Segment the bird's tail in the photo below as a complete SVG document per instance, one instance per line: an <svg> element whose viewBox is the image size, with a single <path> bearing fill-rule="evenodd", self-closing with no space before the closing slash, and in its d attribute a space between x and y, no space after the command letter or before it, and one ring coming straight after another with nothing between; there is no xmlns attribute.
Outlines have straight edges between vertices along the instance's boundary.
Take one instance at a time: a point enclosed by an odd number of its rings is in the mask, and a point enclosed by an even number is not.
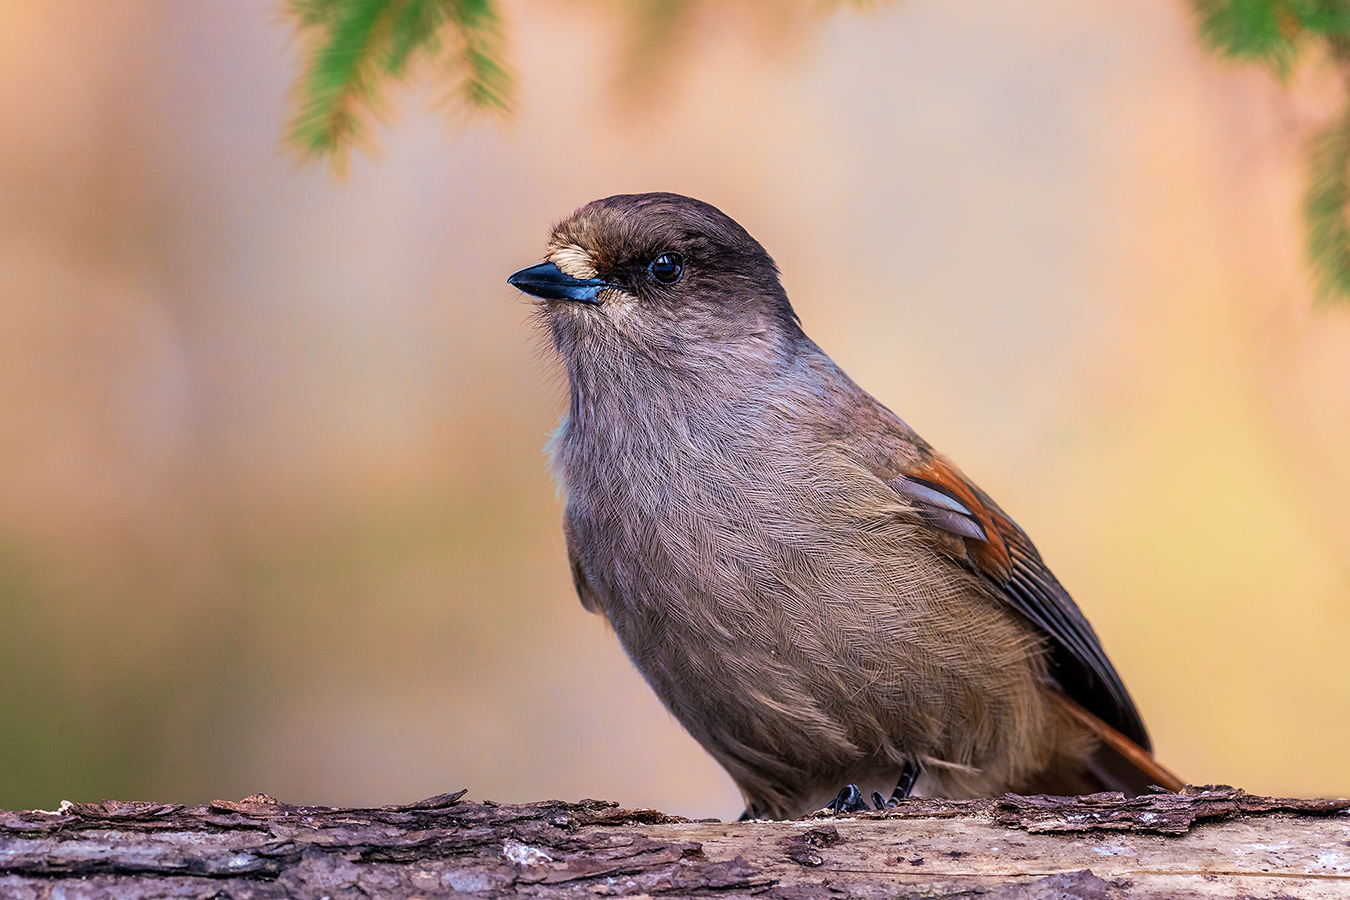
<svg viewBox="0 0 1350 900"><path fill-rule="evenodd" d="M1088 762L1086 774L1099 783L1099 789L1105 791L1119 791L1131 796L1147 793L1153 785L1174 792L1183 791L1185 783L1155 759L1151 753L1140 746L1062 693L1052 690L1047 692L1065 715L1095 735L1099 741L1098 748Z"/></svg>

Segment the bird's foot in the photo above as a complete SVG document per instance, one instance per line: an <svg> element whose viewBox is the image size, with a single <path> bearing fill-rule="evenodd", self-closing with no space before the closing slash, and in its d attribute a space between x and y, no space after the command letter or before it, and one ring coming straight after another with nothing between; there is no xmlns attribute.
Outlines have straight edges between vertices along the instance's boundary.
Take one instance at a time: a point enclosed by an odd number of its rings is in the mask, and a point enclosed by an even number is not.
<svg viewBox="0 0 1350 900"><path fill-rule="evenodd" d="M866 810L867 804L860 789L854 784L848 784L843 788L835 799L828 804L826 808L834 810L836 813L855 812Z"/></svg>
<svg viewBox="0 0 1350 900"><path fill-rule="evenodd" d="M874 808L878 810L884 810L898 806L900 801L908 798L922 770L921 766L915 762L911 761L906 763L896 787L889 800L885 800L879 791L873 791L871 797Z"/></svg>
<svg viewBox="0 0 1350 900"><path fill-rule="evenodd" d="M922 771L922 766L917 762L909 759L906 763L896 787L893 792L890 805L896 805L899 801L909 797Z"/></svg>
<svg viewBox="0 0 1350 900"><path fill-rule="evenodd" d="M871 795L872 808L881 811L894 807L909 796L923 768L916 762L908 761L905 765L894 791L887 801L879 791L873 791ZM868 810L867 802L864 798L860 789L854 784L848 784L842 789L837 797L825 807L838 812L855 812Z"/></svg>

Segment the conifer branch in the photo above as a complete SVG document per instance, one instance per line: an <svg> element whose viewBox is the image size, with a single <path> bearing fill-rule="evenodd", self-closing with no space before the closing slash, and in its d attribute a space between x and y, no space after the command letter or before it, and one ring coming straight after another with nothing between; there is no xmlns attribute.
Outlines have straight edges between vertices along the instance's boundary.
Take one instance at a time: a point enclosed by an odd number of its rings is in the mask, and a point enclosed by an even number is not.
<svg viewBox="0 0 1350 900"><path fill-rule="evenodd" d="M306 68L293 89L295 110L287 138L304 159L327 158L338 174L346 171L350 150L357 146L372 147L367 120L385 118L383 87L388 81L407 82L421 65L443 69L458 86L449 99L459 98L470 109L509 112L513 81L503 62L503 39L495 0L289 0L289 9L302 42L309 48Z"/></svg>
<svg viewBox="0 0 1350 900"><path fill-rule="evenodd" d="M345 172L352 147L373 148L368 120L385 118L383 87L390 81L407 83L423 68L443 71L455 86L446 99L471 110L510 114L513 93L512 76L504 61L501 21L495 0L285 0L302 42L308 49L306 68L293 89L294 112L287 138L304 160L327 158L337 173ZM1303 204L1306 251L1316 288L1322 299L1350 302L1350 63L1350 0L1189 0L1197 16L1200 41L1221 58L1263 66L1284 81L1298 62L1311 56L1332 61L1347 77L1345 109L1312 138L1307 149L1306 188ZM645 0L635 5L639 28L634 52L643 64L636 71L658 64L655 37L668 35L670 22L677 20L688 0ZM845 0L831 0L831 9L849 5Z"/></svg>
<svg viewBox="0 0 1350 900"><path fill-rule="evenodd" d="M1201 41L1223 59L1264 65L1278 78L1285 81L1296 62L1320 50L1322 57L1338 67L1347 83L1343 110L1310 139L1307 151L1305 192L1302 207L1305 231L1305 248L1316 291L1323 301L1350 302L1350 220L1346 203L1350 200L1350 0L1192 0Z"/></svg>

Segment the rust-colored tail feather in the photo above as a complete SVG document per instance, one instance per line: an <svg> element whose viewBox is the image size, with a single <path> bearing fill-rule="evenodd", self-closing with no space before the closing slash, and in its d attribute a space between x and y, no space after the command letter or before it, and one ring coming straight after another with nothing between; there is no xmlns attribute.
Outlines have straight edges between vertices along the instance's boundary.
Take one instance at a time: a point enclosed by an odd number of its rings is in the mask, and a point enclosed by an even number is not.
<svg viewBox="0 0 1350 900"><path fill-rule="evenodd" d="M1050 690L1049 694L1067 715L1098 737L1102 744L1089 766L1091 773L1100 780L1104 790L1118 790L1131 795L1137 795L1147 792L1150 786L1155 785L1174 792L1181 792L1185 786L1184 782L1155 759L1153 755L1107 724L1060 691Z"/></svg>

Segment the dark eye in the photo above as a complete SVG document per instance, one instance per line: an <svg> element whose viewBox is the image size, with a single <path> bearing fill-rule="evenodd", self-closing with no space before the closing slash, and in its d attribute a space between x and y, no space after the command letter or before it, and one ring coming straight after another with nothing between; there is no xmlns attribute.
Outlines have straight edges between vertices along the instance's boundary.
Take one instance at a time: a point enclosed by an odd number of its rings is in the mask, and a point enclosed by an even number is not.
<svg viewBox="0 0 1350 900"><path fill-rule="evenodd" d="M648 265L648 271L655 280L663 284L672 284L678 281L683 274L684 264L683 258L678 252L662 252Z"/></svg>

